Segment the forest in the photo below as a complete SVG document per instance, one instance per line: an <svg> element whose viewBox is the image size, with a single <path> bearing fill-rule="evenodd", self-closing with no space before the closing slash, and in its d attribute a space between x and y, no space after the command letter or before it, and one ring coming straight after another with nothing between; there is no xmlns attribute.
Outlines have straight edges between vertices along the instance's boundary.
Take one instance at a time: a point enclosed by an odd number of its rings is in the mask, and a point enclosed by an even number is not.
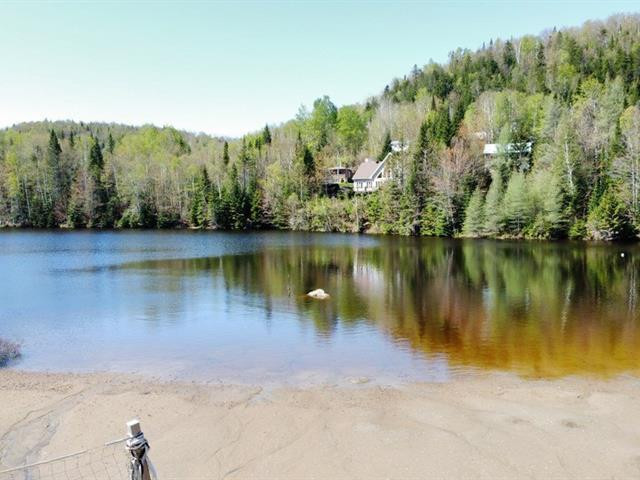
<svg viewBox="0 0 640 480"><path fill-rule="evenodd" d="M637 238L640 225L640 15L618 15L603 21L590 21L578 28L552 29L535 36L489 41L475 51L460 49L451 52L447 64L429 63L391 81L379 94L355 105L336 106L328 96L321 96L308 108L302 105L294 119L238 138L220 138L163 127L57 121L24 123L0 130L0 225L6 227L64 228L163 228L278 229L463 237L614 240ZM391 139L410 145L388 159L395 176L374 193L354 194L347 184L330 196L323 183L327 168L339 165L354 168L366 157L382 159L390 150ZM523 145L531 143L531 150L502 148L497 155L483 155L484 144Z"/></svg>

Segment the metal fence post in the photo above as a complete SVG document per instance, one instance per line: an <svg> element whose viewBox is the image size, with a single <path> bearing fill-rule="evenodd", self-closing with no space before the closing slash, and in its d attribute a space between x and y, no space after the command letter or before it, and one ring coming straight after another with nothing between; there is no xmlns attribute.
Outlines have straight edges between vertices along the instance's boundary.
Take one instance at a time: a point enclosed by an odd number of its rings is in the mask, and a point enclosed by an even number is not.
<svg viewBox="0 0 640 480"><path fill-rule="evenodd" d="M131 456L129 466L130 480L156 480L157 476L155 470L148 457L147 453L150 447L141 429L139 420L135 419L127 422L127 428L128 438L126 441L126 447Z"/></svg>

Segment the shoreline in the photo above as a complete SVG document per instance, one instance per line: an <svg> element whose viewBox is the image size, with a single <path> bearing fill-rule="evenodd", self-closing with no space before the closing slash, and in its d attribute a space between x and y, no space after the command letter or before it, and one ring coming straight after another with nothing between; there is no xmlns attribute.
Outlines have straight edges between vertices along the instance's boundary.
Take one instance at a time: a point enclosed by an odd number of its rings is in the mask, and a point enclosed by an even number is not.
<svg viewBox="0 0 640 480"><path fill-rule="evenodd" d="M152 447L150 455L162 478L475 478L636 477L640 471L640 382L636 377L619 377L608 380L569 378L550 380L527 380L508 374L492 373L440 383L372 384L293 386L274 387L153 380L132 375L99 373L87 374L41 373L7 369L0 372L0 470L100 445L123 436L125 422L137 416Z"/></svg>
<svg viewBox="0 0 640 480"><path fill-rule="evenodd" d="M137 227L82 228L65 226L53 227L41 227L10 225L0 225L0 231L47 232L63 232L67 233L80 232L86 233L151 232L180 232L203 233L243 234L274 233L317 234L342 235L349 235L405 239L431 239L467 241L471 240L482 241L487 241L555 244L562 243L573 243L586 246L597 245L635 245L640 244L640 233L633 238L607 240L599 239L559 237L542 238L504 235L496 236L471 236L457 235L449 236L402 234L368 230L358 231L328 230L313 230L281 228L225 229L213 227L197 227L186 225L182 226L149 228Z"/></svg>

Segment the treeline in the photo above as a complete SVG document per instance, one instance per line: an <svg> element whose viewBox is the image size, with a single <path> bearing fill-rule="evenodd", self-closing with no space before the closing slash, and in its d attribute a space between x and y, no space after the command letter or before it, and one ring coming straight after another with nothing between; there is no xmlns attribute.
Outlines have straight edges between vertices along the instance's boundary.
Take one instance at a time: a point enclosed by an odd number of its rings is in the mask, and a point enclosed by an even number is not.
<svg viewBox="0 0 640 480"><path fill-rule="evenodd" d="M391 82L381 94L359 105L336 107L326 95L316 100L310 110L302 106L295 119L231 141L164 128L63 122L24 123L0 132L0 224L11 226L90 228L154 228L187 227L236 229L271 228L447 236L612 239L637 237L640 219L640 16L619 16L575 28L502 41L493 41L476 51L456 50L445 65L431 63ZM346 188L337 198L327 196L322 182L326 168L337 165L356 167L364 157L383 158L392 139L410 143L408 151L394 154L389 164L395 176L377 193L355 197ZM483 156L484 143L502 144L496 155Z"/></svg>

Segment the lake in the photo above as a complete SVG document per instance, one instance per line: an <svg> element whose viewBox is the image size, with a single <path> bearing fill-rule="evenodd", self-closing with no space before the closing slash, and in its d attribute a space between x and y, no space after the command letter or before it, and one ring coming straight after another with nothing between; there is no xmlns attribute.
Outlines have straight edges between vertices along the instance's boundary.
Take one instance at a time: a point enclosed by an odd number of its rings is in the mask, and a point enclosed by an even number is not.
<svg viewBox="0 0 640 480"><path fill-rule="evenodd" d="M162 378L207 381L281 383L358 381L364 377L383 382L423 380L438 381L490 371L505 371L528 377L550 378L568 375L609 376L640 373L639 247L635 244L604 244L425 239L376 236L279 232L249 233L192 232L66 232L7 230L0 233L0 337L23 343L23 355L14 368L54 371L104 371L136 373ZM326 300L311 300L304 293L322 287L332 296Z"/></svg>

